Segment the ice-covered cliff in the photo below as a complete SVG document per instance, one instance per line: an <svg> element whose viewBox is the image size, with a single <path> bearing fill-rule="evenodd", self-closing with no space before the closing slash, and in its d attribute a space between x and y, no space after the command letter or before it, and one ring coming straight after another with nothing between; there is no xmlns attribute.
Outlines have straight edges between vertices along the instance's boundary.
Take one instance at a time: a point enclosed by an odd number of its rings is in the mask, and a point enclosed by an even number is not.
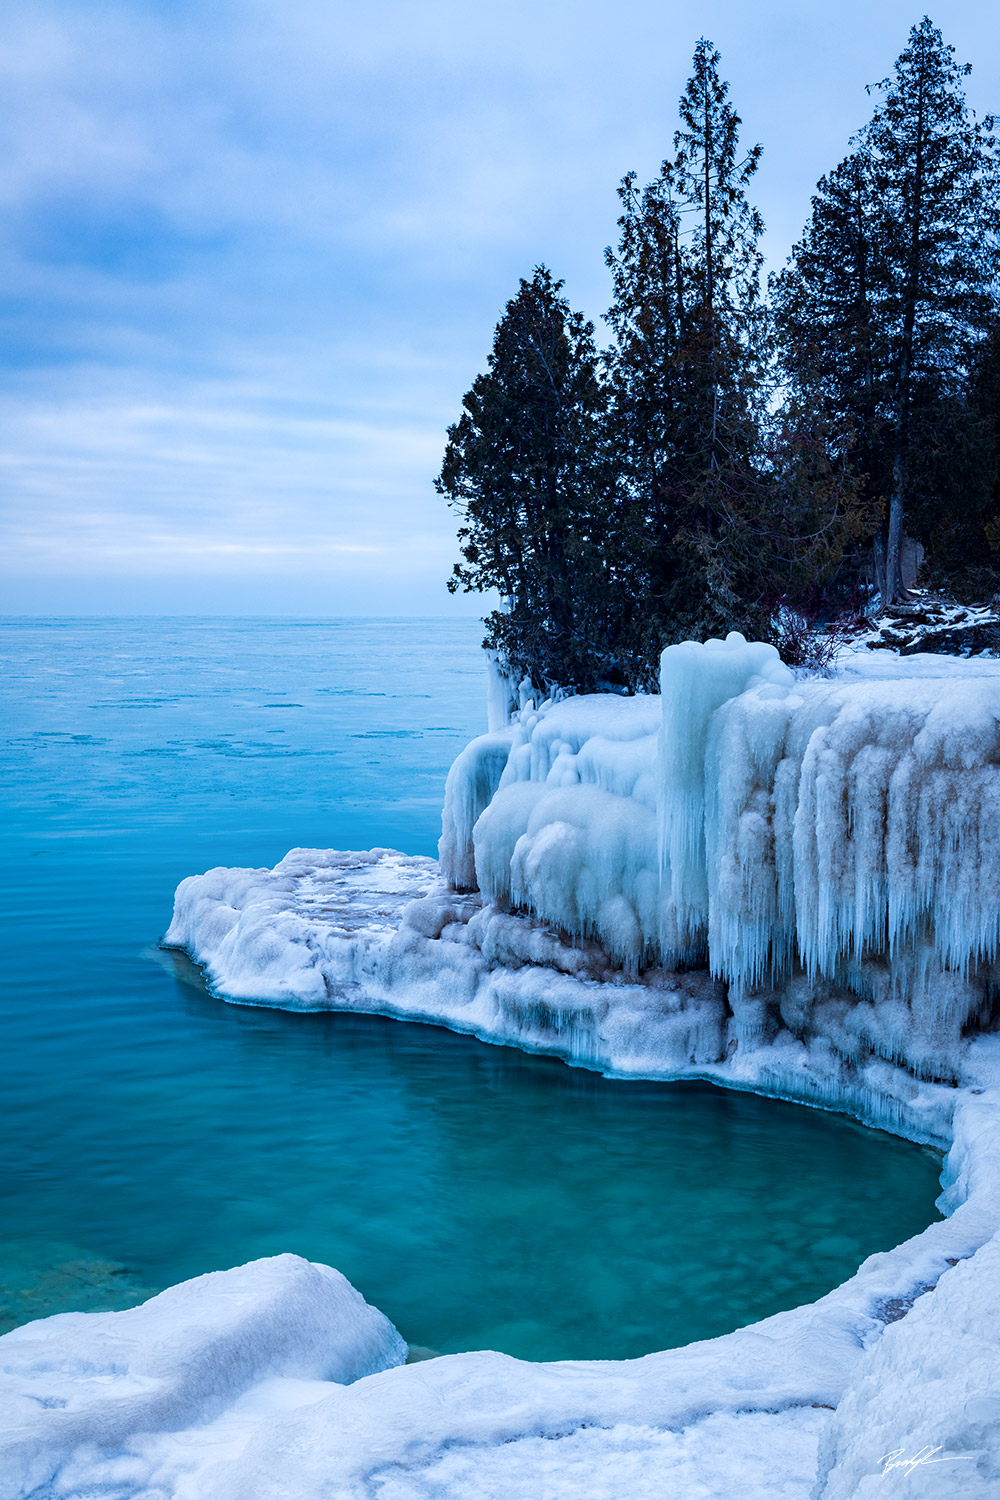
<svg viewBox="0 0 1000 1500"><path fill-rule="evenodd" d="M457 889L477 885L494 908L527 912L573 939L592 938L628 971L705 963L758 1035L825 1036L843 1057L885 1056L919 1077L951 1079L966 1036L992 1023L1000 924L1000 664L927 658L857 662L833 679L797 680L769 646L730 639L671 647L663 653L660 698L580 698L521 713L510 730L475 741L453 767L447 787L441 854L443 874Z"/></svg>

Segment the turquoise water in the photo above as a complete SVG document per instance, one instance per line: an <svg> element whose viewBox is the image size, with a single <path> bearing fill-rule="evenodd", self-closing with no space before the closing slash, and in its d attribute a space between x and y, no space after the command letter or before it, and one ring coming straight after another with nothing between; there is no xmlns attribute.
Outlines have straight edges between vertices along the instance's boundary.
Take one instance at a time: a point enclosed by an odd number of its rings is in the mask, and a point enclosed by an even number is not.
<svg viewBox="0 0 1000 1500"><path fill-rule="evenodd" d="M204 992L192 967L156 949L180 877L216 864L272 864L295 844L434 852L444 774L457 749L484 725L484 683L473 622L7 621L1 626L5 981L0 1026L0 1318L10 1323L70 1307L120 1306L185 1277L287 1249L337 1266L416 1343L444 1351L491 1346L529 1358L629 1356L715 1334L818 1295L933 1218L938 1166L933 1154L829 1115L706 1086L622 1083L429 1027L347 1015L298 1015L228 1006Z"/></svg>

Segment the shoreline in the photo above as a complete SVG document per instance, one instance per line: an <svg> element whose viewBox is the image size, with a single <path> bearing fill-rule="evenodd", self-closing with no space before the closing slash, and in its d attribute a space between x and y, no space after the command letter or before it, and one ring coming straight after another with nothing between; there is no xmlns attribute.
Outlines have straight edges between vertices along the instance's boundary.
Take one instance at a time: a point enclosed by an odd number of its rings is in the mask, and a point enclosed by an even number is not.
<svg viewBox="0 0 1000 1500"><path fill-rule="evenodd" d="M547 1408L556 1405L560 1425L623 1423L641 1409L656 1426L684 1427L712 1413L807 1412L843 1407L827 1435L831 1500L854 1491L836 1488L834 1470L863 1440L869 1419L844 1407L889 1336L902 1347L939 1341L931 1293L962 1266L963 1306L987 1301L994 1282L990 1243L1000 1229L1000 1046L1000 1036L980 1036L963 1053L966 1071L957 1086L922 1081L883 1059L870 1059L854 1073L854 1100L845 1099L843 1060L823 1069L823 1056L788 1037L753 1042L745 1034L723 1063L678 1062L678 1050L718 1043L718 984L704 971L656 972L654 984L615 973L608 981L593 977L601 962L596 949L572 950L587 973L568 974L553 966L568 959L558 934L535 920L493 910L447 890L430 862L379 850L360 854L295 850L273 871L213 871L182 883L167 946L180 947L202 967L212 991L229 1003L375 1013L467 1031L485 1041L561 1056L566 1062L626 1079L703 1080L850 1115L863 1123L945 1151L939 1208L948 1215L891 1250L868 1258L853 1276L824 1297L712 1340L628 1361L526 1365L497 1354L449 1355L422 1367L449 1388L454 1362L488 1362L474 1382L477 1425L492 1426L491 1444L513 1441L504 1425L510 1400L531 1405L537 1379L545 1379ZM374 925L344 925L345 910L361 913L367 883L379 912ZM378 1398L373 1388L362 1402L374 1443ZM495 954L520 942L520 967L498 965ZM580 1374L606 1391L580 1406ZM470 1412L462 1405L440 1442L452 1441ZM398 1415L390 1424L403 1452L418 1434L401 1433ZM498 1405L489 1383L501 1374L509 1398ZM542 944L548 964L530 964L525 955ZM392 1402L404 1399L399 1371L392 1373ZM912 1401L914 1419L929 1420L917 1400ZM276 964L284 975L279 994L272 981ZM395 928L385 922L387 906L395 912ZM483 1407L496 1410L493 1427Z"/></svg>

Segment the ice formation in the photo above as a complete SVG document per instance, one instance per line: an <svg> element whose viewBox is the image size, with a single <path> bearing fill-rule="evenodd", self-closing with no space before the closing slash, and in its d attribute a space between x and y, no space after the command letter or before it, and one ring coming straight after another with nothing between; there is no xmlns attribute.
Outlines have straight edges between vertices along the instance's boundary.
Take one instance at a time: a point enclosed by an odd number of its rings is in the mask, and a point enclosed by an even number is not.
<svg viewBox="0 0 1000 1500"><path fill-rule="evenodd" d="M253 1004L364 1009L438 1022L624 1076L704 1078L829 1107L948 1150L942 1204L949 1216L890 1253L873 1257L828 1297L717 1340L620 1364L527 1365L493 1352L451 1356L400 1369L396 1337L331 1284L309 1283L346 1320L352 1352L329 1382L300 1317L243 1338L242 1375L216 1374L214 1355L185 1344L191 1379L145 1355L86 1354L68 1375L34 1324L0 1342L24 1426L24 1462L0 1496L118 1494L189 1500L425 1499L596 1500L605 1495L845 1500L894 1493L916 1500L1000 1496L1000 1040L996 999L1000 872L1000 662L854 656L829 680L789 673L769 647L733 638L664 652L660 696L594 696L540 704L495 673L491 730L464 750L448 778L439 863L379 849L361 855L296 849L273 870L214 870L181 883L167 942L192 954L219 995ZM71 1346L97 1350L106 1334L64 1325ZM159 1335L141 1322L162 1298L129 1315L138 1345ZM109 1391L124 1397L104 1448ZM319 1317L320 1340L329 1355L342 1341Z"/></svg>
<svg viewBox="0 0 1000 1500"><path fill-rule="evenodd" d="M933 1143L947 1141L954 1084L975 1073L976 1039L995 1024L1000 871L1000 663L930 657L853 659L832 679L809 679L789 673L771 647L732 636L727 641L671 647L662 656L662 696L590 696L521 707L513 721L472 742L452 766L446 790L439 864L379 850L357 855L296 849L273 871L216 870L181 883L167 940L199 959L217 991L234 1000L295 1006L351 1006L443 1021L491 1040L549 1049L610 1072L676 1077L696 1067L703 1076L851 1110L861 1118Z"/></svg>
<svg viewBox="0 0 1000 1500"><path fill-rule="evenodd" d="M797 680L771 647L732 635L727 640L670 647L662 655L660 698L581 698L520 714L510 730L472 742L450 776L441 847L442 871L456 887L477 886L494 907L526 912L573 938L595 938L608 955L632 970L704 961L728 986L735 1008L757 1032L825 1035L842 1057L883 1056L924 1077L950 1078L965 1035L990 1020L1000 929L1000 821L1000 676L997 663L918 658L854 666L833 680ZM483 806L486 785L497 789Z"/></svg>

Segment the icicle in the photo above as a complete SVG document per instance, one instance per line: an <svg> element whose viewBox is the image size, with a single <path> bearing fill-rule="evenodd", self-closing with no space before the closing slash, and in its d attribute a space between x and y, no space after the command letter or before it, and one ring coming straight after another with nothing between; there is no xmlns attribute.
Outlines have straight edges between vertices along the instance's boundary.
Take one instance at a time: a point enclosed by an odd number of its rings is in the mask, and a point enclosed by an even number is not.
<svg viewBox="0 0 1000 1500"><path fill-rule="evenodd" d="M705 937L709 923L708 878L705 837L706 749L712 716L723 703L746 690L757 679L788 686L795 680L773 646L759 642L748 643L739 632L730 632L725 641L713 639L701 644L689 641L666 648L662 654L660 674L662 702L658 765L659 815L659 859L661 876L669 892L682 941L694 947Z"/></svg>

